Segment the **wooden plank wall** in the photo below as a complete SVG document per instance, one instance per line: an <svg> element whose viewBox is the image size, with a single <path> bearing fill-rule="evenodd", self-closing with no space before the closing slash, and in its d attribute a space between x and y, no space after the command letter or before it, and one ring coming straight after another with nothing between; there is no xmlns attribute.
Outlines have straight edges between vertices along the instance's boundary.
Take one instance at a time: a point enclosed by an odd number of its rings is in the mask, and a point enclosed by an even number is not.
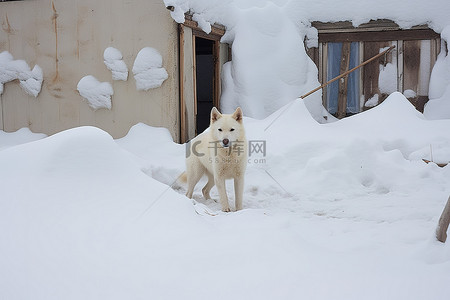
<svg viewBox="0 0 450 300"><path fill-rule="evenodd" d="M424 106L428 99L428 84L432 69L437 58L438 53L440 50L440 39L432 39L430 40L409 40L403 42L403 72L404 76L403 85L403 90L412 90L417 93L416 97L408 98L418 111L423 112Z"/></svg>
<svg viewBox="0 0 450 300"><path fill-rule="evenodd" d="M25 60L31 68L38 64L42 69L44 78L41 91L37 98L27 95L20 87L17 81L7 82L1 97L3 113L3 130L9 132L28 126L33 132L52 134L70 128L86 125L93 125L106 131L116 138L125 136L131 127L140 122L148 125L167 128L175 141L179 140L179 90L177 25L170 16L170 12L159 1L137 0L132 1L112 0L80 1L55 0L51 1L10 1L0 3L0 22L8 25L8 30L0 30L0 52L5 50L11 53L16 60ZM138 53L143 47L152 47L158 50L162 56L163 65L169 76L160 87L144 91L138 91L133 77L132 68ZM94 111L77 91L77 82L86 75L93 75L101 82L110 82L114 91L111 110L101 109ZM106 48L112 46L122 51L124 61L129 70L128 81L112 81L111 72L105 67L103 55Z"/></svg>

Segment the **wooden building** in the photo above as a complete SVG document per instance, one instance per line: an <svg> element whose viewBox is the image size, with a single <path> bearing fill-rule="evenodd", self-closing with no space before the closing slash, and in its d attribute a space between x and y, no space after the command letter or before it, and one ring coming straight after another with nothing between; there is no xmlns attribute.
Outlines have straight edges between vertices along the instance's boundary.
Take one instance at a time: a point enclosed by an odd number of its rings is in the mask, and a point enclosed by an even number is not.
<svg viewBox="0 0 450 300"><path fill-rule="evenodd" d="M441 42L439 34L425 26L416 26L410 29L401 30L394 22L387 20L377 20L355 27L349 22L325 23L313 22L312 26L318 30L318 47L306 50L317 66L319 71L319 82L324 83L351 68L376 55L388 46L395 45L395 49L385 56L359 69L346 78L336 82L323 89L323 103L329 112L340 118L363 111L381 102L391 93L395 91L403 92L419 111L423 111L424 104L428 101L428 88L431 71L441 49Z"/></svg>
<svg viewBox="0 0 450 300"><path fill-rule="evenodd" d="M220 74L222 65L228 60L228 45L219 42L225 28L215 25L209 35L198 29L196 21L188 20L180 25L175 22L161 0L136 0L132 1L118 0L58 0L48 1L38 0L34 1L0 1L0 52L7 51L12 54L15 60L24 60L32 67L37 64L42 68L44 78L41 91L37 97L29 96L20 88L17 80L5 83L3 92L0 96L0 129L9 132L28 126L32 131L52 134L75 126L92 125L103 129L116 138L126 135L131 126L139 122L169 128L174 141L183 142L206 128L211 107L218 104L220 92ZM145 47L155 48L161 55L168 77L160 87L138 92L132 70L138 52ZM77 91L77 84L85 75L92 75L102 82L111 82L114 91L111 110L106 109L92 110ZM128 81L114 81L104 63L103 52L108 47L113 47L121 51L129 72Z"/></svg>
<svg viewBox="0 0 450 300"><path fill-rule="evenodd" d="M9 132L28 126L32 131L52 134L75 126L92 125L104 129L116 138L126 135L131 126L139 122L168 128L176 142L185 142L207 127L209 122L209 112L212 106L219 106L221 82L220 77L222 65L229 60L229 46L219 42L225 31L221 25L214 25L210 34L205 34L189 16L184 24L176 24L162 0L100 0L96 1L80 0L0 1L0 52L7 51L17 60L24 60L32 67L37 64L42 68L44 78L41 91L37 97L29 96L20 88L17 80L5 83L3 92L0 96L0 129ZM432 67L441 48L439 35L425 26L419 26L403 31L393 22L386 20L377 20L354 28L349 22L327 23L314 22L312 26L318 29L319 47L307 50L319 69L319 81L323 83L347 69L373 56L386 46L395 45L396 49L384 58L368 65L352 74L340 84L336 82L323 90L323 104L331 113L341 117L360 112L381 101L394 90L405 92L418 110L422 110L428 98L428 85ZM144 91L138 91L131 71L137 55L143 47L154 47L161 55L168 77L160 87ZM113 89L112 108L93 111L77 91L77 84L85 75L92 75L102 82L111 82ZM114 47L121 51L129 72L128 81L112 81L111 73L104 64L103 52L108 47Z"/></svg>

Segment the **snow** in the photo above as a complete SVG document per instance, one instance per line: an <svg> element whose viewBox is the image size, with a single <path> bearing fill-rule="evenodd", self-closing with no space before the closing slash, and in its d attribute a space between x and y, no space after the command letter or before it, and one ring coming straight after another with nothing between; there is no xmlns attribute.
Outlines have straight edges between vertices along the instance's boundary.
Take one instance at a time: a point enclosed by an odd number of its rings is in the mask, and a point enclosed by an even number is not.
<svg viewBox="0 0 450 300"><path fill-rule="evenodd" d="M27 128L23 128L13 133L9 133L2 131L0 131L0 150L4 149L21 144L22 144L38 140L43 138L47 136L44 134L37 133L33 133Z"/></svg>
<svg viewBox="0 0 450 300"><path fill-rule="evenodd" d="M105 49L104 54L104 62L107 67L112 73L112 79L115 80L121 80L126 81L128 77L128 69L123 59L122 53L117 49L113 47L109 47Z"/></svg>
<svg viewBox="0 0 450 300"><path fill-rule="evenodd" d="M396 91L397 91L397 68L396 64L390 63L388 63L384 66L380 65L380 71L378 81L379 79L379 88L380 92L386 94L390 94Z"/></svg>
<svg viewBox="0 0 450 300"><path fill-rule="evenodd" d="M162 66L162 57L160 53L155 49L150 47L146 47L140 50L136 58L132 69L136 82L136 86L137 90L142 90L146 91L150 89L156 88L161 86L164 81L168 78L168 74L166 70Z"/></svg>
<svg viewBox="0 0 450 300"><path fill-rule="evenodd" d="M211 31L211 25L209 22L205 21L203 17L199 14L194 14L192 19L194 20L192 21L196 21L200 29L202 29L205 33L209 34Z"/></svg>
<svg viewBox="0 0 450 300"><path fill-rule="evenodd" d="M450 84L450 57L446 56L444 50L443 52L441 48L441 51L436 61L432 71L429 85L429 98L432 99L440 98L444 93L446 89Z"/></svg>
<svg viewBox="0 0 450 300"><path fill-rule="evenodd" d="M441 51L432 70L429 85L429 100L426 104L424 110L424 114L427 118L434 119L450 119L450 57L446 53L444 45L442 45ZM441 34L441 38L448 43L450 40L450 26L447 26Z"/></svg>
<svg viewBox="0 0 450 300"><path fill-rule="evenodd" d="M384 65L380 64L379 69L379 73L378 84L380 92L388 95L396 91L397 91L397 50L394 49L390 55L392 59L392 62L389 62ZM384 48L380 49L380 53L388 49L389 47Z"/></svg>
<svg viewBox="0 0 450 300"><path fill-rule="evenodd" d="M367 107L373 107L377 105L378 105L379 101L379 96L380 95L376 94L374 95L369 99L365 102L364 106Z"/></svg>
<svg viewBox="0 0 450 300"><path fill-rule="evenodd" d="M113 88L109 82L99 82L95 77L91 75L87 75L82 78L77 85L77 89L82 97L86 99L90 107L95 110L103 108L111 109L111 97L113 94Z"/></svg>
<svg viewBox="0 0 450 300"><path fill-rule="evenodd" d="M317 32L309 22L350 20L356 25L378 17L392 19L404 28L426 23L448 40L450 36L448 1L409 1L407 8L402 1L382 0L376 2L344 0L337 5L332 1L246 0L166 0L165 5L174 5L172 16L178 23L183 21L185 12L191 10L195 19L206 32L215 21L228 27L222 41L232 43L233 60L223 66L222 110L229 112L239 105L244 109L247 140L261 147L250 150L244 195L244 211L222 213L218 202L201 198L201 182L194 191L194 200L185 198L186 186L176 180L184 169L185 146L174 143L168 129L136 124L125 137L115 140L107 133L96 127L76 127L48 137L23 129L13 133L0 132L0 299L7 299L388 299L448 299L450 291L450 243L442 244L433 237L440 214L450 194L450 167L439 168L435 163L450 163L450 120L431 120L450 116L449 57L442 51L431 77L430 100L422 116L400 92L394 92L379 105L357 115L326 124L320 91L303 100L295 99L317 86L317 69L305 52L303 40L311 47L317 44ZM159 87L168 76L157 49L146 47L138 53L132 69L139 91ZM0 84L17 78L34 91L42 71L36 67L31 71L25 61L15 61L8 52L1 52ZM89 75L82 78L76 87L92 108L111 108L112 86ZM105 64L121 61L120 50L105 50ZM233 207L233 184L228 182L227 191ZM393 91L386 80L379 85L388 92ZM388 68L382 76L393 78L393 71ZM378 104L378 98L372 98L367 104ZM212 198L218 199L217 190L213 187ZM422 159L433 160L427 165Z"/></svg>
<svg viewBox="0 0 450 300"><path fill-rule="evenodd" d="M450 162L450 120L429 121L415 109L401 93L393 93L384 102L370 110L330 124L318 124L311 116L304 102L296 99L263 120L244 118L248 141L266 141L267 153L251 153L246 175L244 211L221 213L219 203L201 197L202 183L195 189L193 201L184 196L186 186L175 181L184 169L185 146L174 143L167 129L136 124L123 139L114 140L105 132L95 127L79 127L47 137L32 134L24 129L16 133L0 134L0 145L9 145L0 150L0 288L0 298L11 299L272 299L447 299L450 292L450 244L436 241L434 233L441 212L450 193L450 167L440 168L433 163L425 164L421 158L429 159L431 150L435 161ZM227 190L233 204L233 188L230 181ZM211 197L218 199L217 190L213 188Z"/></svg>
<svg viewBox="0 0 450 300"><path fill-rule="evenodd" d="M23 60L14 60L12 55L8 51L4 51L0 53L0 96L3 92L5 83L18 79L21 87L26 93L32 96L37 97L41 90L43 79L43 73L41 68L36 64L31 71L28 64Z"/></svg>
<svg viewBox="0 0 450 300"><path fill-rule="evenodd" d="M424 108L424 115L429 119L435 120L440 119L450 119L450 85L445 88L446 89L444 93L441 97L437 98L431 99L427 102Z"/></svg>
<svg viewBox="0 0 450 300"><path fill-rule="evenodd" d="M419 82L417 94L423 96L428 95L429 89L429 83L432 69L433 65L431 61L431 55L432 51L431 46L431 40L422 40L420 43L421 50L420 51L420 59Z"/></svg>
<svg viewBox="0 0 450 300"><path fill-rule="evenodd" d="M283 18L284 14L283 9L269 2L265 7L246 10L241 11L233 33L233 40L228 40L229 34L224 35L224 41L232 42L232 55L231 68L225 68L223 78L233 80L224 82L224 86L235 86L232 90L223 94L221 100L221 110L227 113L234 111L235 103L242 107L247 116L260 119L275 111L292 100L299 97L320 85L317 79L317 69L313 62L309 59L304 49L303 41L296 40L299 35L297 26L289 19ZM326 114L321 103L321 93L317 92L305 99L307 105L315 119L322 123L326 120L322 117ZM305 36L306 30L300 34Z"/></svg>
<svg viewBox="0 0 450 300"><path fill-rule="evenodd" d="M403 94L406 98L413 98L417 97L417 93L414 90L408 89L404 91Z"/></svg>

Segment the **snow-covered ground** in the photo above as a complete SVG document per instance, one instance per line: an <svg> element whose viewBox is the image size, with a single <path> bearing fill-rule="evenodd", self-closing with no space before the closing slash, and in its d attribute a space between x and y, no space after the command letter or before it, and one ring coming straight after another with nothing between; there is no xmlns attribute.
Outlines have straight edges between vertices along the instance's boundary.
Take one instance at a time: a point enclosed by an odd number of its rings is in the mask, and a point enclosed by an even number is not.
<svg viewBox="0 0 450 300"><path fill-rule="evenodd" d="M199 183L193 201L184 197L185 187L174 181L184 169L184 145L174 144L167 130L139 124L133 127L125 138L114 140L102 130L92 127L75 128L47 137L23 129L15 133L0 133L0 299L396 299L450 299L450 245L437 242L434 235L438 219L450 193L450 168L422 163L422 158L443 162L450 162L450 120L428 121L399 93L394 93L380 105L364 113L330 124L317 124L300 100L293 101L264 120L245 119L248 140L266 148L266 154L253 152L250 157L246 178L244 211L221 213L219 203L202 200ZM213 187L212 196L217 199L217 191ZM231 183L227 190L232 200Z"/></svg>
<svg viewBox="0 0 450 300"><path fill-rule="evenodd" d="M293 99L317 86L317 69L304 50L303 41L306 36L309 47L317 44L317 32L309 22L350 20L356 25L378 18L390 18L403 28L426 23L446 40L450 41L449 2L442 0L427 1L415 0L405 6L403 1L336 1L239 0L166 0L164 4L175 6L172 15L177 22L183 22L185 12L192 10L194 18L207 33L214 22L226 25L227 31L222 41L232 44L233 60L224 65L222 107L226 113L241 104L245 115L260 119L246 118L247 138L254 147L248 162L243 211L223 214L218 203L202 199L199 184L191 201L184 196L185 187L176 180L184 170L185 146L173 143L168 130L137 123L124 138L116 140L96 127L80 127L49 136L31 133L26 127L14 133L0 132L0 299L338 299L450 299L450 241L443 245L435 239L436 224L450 193L450 168L424 163L422 158L441 163L450 163L449 74L450 58L442 51L432 72L429 92L431 100L425 109L426 118L414 109L402 94L394 93L380 105L366 112L330 124L318 124L325 114L319 92L304 101ZM139 90L159 87L167 77L160 54L147 47L139 52L132 69ZM0 94L2 84L18 78L25 90L35 96L39 93L43 75L37 65L32 71L24 61L14 60L11 54L3 52L0 61L7 72L0 72ZM80 93L94 108L111 106L112 88L90 76L78 85ZM119 69L124 72L120 50L104 52L105 65L113 72ZM234 201L231 181L227 192ZM215 187L211 196L218 198Z"/></svg>

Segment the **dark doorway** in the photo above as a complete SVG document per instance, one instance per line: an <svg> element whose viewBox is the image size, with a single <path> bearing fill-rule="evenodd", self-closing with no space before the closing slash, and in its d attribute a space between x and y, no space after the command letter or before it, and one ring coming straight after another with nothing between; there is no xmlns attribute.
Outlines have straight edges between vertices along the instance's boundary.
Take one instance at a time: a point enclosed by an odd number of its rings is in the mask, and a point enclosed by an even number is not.
<svg viewBox="0 0 450 300"><path fill-rule="evenodd" d="M215 70L215 41L197 37L195 37L195 47L196 81L196 135L202 132L210 125L210 114L215 102Z"/></svg>

